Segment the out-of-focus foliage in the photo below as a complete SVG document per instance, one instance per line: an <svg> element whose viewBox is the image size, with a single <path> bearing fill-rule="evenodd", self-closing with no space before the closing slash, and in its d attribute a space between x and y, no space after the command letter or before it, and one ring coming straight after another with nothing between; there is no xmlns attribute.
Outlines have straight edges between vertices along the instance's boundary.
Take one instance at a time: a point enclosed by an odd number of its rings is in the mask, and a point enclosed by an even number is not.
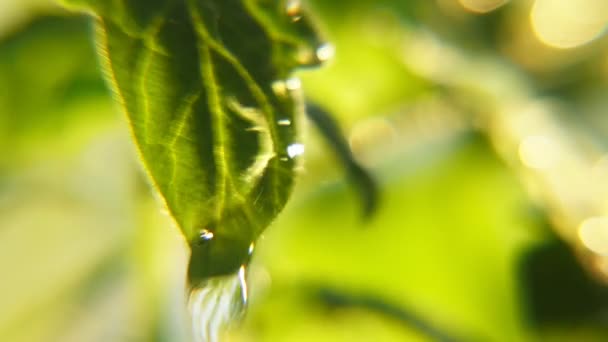
<svg viewBox="0 0 608 342"><path fill-rule="evenodd" d="M335 45L336 57L326 68L301 74L306 94L340 118L356 156L376 173L383 196L377 216L368 223L360 222L355 198L313 129L309 129L305 166L292 200L258 246L250 276L251 302L245 322L225 335L230 341L420 341L442 339L504 341L602 341L607 339L606 247L608 100L608 39L600 35L604 2L579 1L579 11L567 10L563 1L426 1L309 1L320 27ZM77 341L188 340L183 298L185 244L157 206L139 170L128 137L126 123L113 106L101 80L93 50L91 26L83 18L56 14L49 16L39 14L1 34L0 51L0 235L0 339L10 341ZM597 21L586 34L576 24Z"/></svg>

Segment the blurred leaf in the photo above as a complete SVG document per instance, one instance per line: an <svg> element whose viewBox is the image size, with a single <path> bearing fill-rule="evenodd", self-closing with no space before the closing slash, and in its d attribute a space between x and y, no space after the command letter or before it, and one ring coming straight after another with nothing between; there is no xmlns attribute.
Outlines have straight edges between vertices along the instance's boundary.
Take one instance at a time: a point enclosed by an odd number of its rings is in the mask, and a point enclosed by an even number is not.
<svg viewBox="0 0 608 342"><path fill-rule="evenodd" d="M143 335L168 334L179 341L188 329L174 322L185 321L178 310L185 312L183 301L168 302L163 296L176 294L183 299L183 268L176 267L187 260L183 257L175 261L175 250L183 251L183 242L165 228L169 222L149 199L149 190L138 177L125 125L115 113L110 95L100 73L92 38L91 24L88 17L62 14L37 16L19 30L0 40L0 192L0 264L7 274L0 286L0 341L120 341ZM133 242L134 230L140 228L148 232Z"/></svg>
<svg viewBox="0 0 608 342"><path fill-rule="evenodd" d="M608 289L586 272L568 245L562 241L554 238L546 241L540 246L523 255L521 259L521 269L522 289L524 290L529 308L527 313L531 322L536 325L567 325L584 324L602 326L606 307L608 307Z"/></svg>
<svg viewBox="0 0 608 342"><path fill-rule="evenodd" d="M378 195L377 185L371 176L355 159L346 140L340 130L337 123L334 120L324 109L317 105L309 102L306 107L306 112L308 117L315 125L322 134L336 154L339 160L345 168L352 181L356 186L361 200L364 218L369 218L373 213L377 207Z"/></svg>
<svg viewBox="0 0 608 342"><path fill-rule="evenodd" d="M4 154L0 161L0 167L14 167L14 162L26 160L33 154L58 154L72 148L85 136L90 136L91 131L98 132L98 128L107 124L113 117L111 103L108 99L108 92L99 73L87 19L81 16L67 16L63 15L38 18L27 24L23 32L0 40L0 137L0 151ZM62 139L56 139L56 134L62 134ZM45 149L39 147L44 143ZM80 129L69 129L76 126Z"/></svg>

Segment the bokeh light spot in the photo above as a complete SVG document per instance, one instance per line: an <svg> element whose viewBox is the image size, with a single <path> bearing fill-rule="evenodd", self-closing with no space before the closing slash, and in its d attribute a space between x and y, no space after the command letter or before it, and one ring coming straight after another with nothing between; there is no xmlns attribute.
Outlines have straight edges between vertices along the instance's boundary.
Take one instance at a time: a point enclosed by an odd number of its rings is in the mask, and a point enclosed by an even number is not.
<svg viewBox="0 0 608 342"><path fill-rule="evenodd" d="M552 47L561 48L573 48L588 43L601 35L605 30L608 23L608 1L604 0L536 0L533 6L530 17L531 23L534 31L538 39L545 44Z"/></svg>
<svg viewBox="0 0 608 342"><path fill-rule="evenodd" d="M460 4L467 10L478 13L486 13L494 10L507 3L509 0L459 0Z"/></svg>
<svg viewBox="0 0 608 342"><path fill-rule="evenodd" d="M524 165L530 168L540 170L545 170L554 166L558 158L556 146L552 140L545 136L527 136L521 143L519 149L519 156Z"/></svg>
<svg viewBox="0 0 608 342"><path fill-rule="evenodd" d="M600 217L592 217L582 222L579 228L579 237L584 246L594 252L603 256L608 256L608 217L604 216Z"/></svg>

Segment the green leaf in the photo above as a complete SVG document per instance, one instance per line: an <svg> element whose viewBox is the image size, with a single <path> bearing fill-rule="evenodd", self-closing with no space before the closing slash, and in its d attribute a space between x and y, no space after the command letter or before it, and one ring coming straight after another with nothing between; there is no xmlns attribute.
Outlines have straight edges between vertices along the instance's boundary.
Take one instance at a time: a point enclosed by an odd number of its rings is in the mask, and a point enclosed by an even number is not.
<svg viewBox="0 0 608 342"><path fill-rule="evenodd" d="M85 1L70 1L70 5L83 6L97 14L99 50L113 88L126 113L143 163L169 212L189 242L192 252L188 278L193 286L210 276L232 273L248 261L254 241L282 209L291 192L294 175L303 146L297 134L303 108L298 80L290 77L295 67L320 64L317 50L323 47L309 21L300 12L298 2L282 0L163 0L145 1L129 0Z"/></svg>

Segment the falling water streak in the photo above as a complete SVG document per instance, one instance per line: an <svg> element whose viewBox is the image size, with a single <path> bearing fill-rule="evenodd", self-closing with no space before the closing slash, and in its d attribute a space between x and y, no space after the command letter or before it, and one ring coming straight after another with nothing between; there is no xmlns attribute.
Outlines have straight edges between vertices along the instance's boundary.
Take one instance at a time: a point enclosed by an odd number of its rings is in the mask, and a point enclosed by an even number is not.
<svg viewBox="0 0 608 342"><path fill-rule="evenodd" d="M243 303L247 303L248 297L248 291L247 287L245 270L245 266L242 265L239 270L238 275L241 288L242 299Z"/></svg>
<svg viewBox="0 0 608 342"><path fill-rule="evenodd" d="M248 299L246 277L246 269L244 265L239 268L237 273L229 276L217 277L209 279L198 287L192 289L189 301L189 307L192 317L192 327L195 341L202 342L215 342L219 340L220 332L241 315L246 305Z"/></svg>

